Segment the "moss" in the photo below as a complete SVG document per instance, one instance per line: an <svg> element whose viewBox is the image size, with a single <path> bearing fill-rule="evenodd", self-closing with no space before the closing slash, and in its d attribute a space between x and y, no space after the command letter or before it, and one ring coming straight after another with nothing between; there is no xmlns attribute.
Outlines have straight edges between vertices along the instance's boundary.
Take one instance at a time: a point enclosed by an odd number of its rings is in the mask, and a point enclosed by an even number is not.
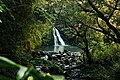
<svg viewBox="0 0 120 80"><path fill-rule="evenodd" d="M47 21L43 23L43 21L35 19L34 11L36 3L39 7L38 2L37 2L33 0L2 0L2 1L5 6L5 9L2 14L1 12L0 19L1 21L2 19L2 23L0 23L0 55L2 55L10 59L15 61L16 62L26 66L30 64L30 62L31 58L32 58L30 54L32 50L44 44L46 45L46 43L50 40L52 35L51 34L51 27L52 27L50 23L46 20ZM46 41L42 38L46 37L47 35ZM43 15L42 13L41 15L45 17L44 13Z"/></svg>
<svg viewBox="0 0 120 80"><path fill-rule="evenodd" d="M41 23L41 21L36 21L34 17L35 15L33 14L34 10L34 8L35 4L39 4L37 3L33 0L16 0L18 1L12 0L2 0L5 5L6 5L6 9L0 17L1 17L2 22L0 29L0 37L1 35L0 40L0 48L1 52L5 52L4 51L7 53L8 51L9 53L12 52L16 52L17 50L21 52L18 47L26 49L25 51L30 52L30 50L34 49L38 46L42 45L43 43L43 36L48 35L50 31L49 31L51 27L52 26L48 23L50 22Z"/></svg>

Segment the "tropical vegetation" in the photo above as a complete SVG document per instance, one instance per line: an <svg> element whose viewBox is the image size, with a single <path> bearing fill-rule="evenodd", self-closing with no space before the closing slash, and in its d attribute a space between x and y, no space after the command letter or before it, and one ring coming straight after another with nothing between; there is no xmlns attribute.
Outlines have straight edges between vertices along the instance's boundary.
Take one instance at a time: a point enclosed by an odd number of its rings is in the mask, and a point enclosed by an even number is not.
<svg viewBox="0 0 120 80"><path fill-rule="evenodd" d="M119 80L120 68L120 1L118 0L0 0L0 56L2 56L4 56L0 57L0 63L4 62L3 58L4 57L10 59L15 62L19 64L19 66L23 65L27 67L30 67L30 71L27 72L30 73L35 71L36 72L37 71L33 69L34 65L38 64L39 63L46 66L55 66L56 70L58 70L66 77L68 77L64 72L60 66L60 65L55 64L54 61L50 60L41 60L38 55L36 49L37 49L42 46L54 45L53 38L53 31L52 33L53 27L56 27L60 32L62 37L66 43L67 44L71 45L76 46L83 50L82 56L80 58L81 63L78 63L78 65L82 64L80 68L76 66L74 69L80 69L79 74L78 76L74 76L78 79L77 80L81 79L90 80ZM8 62L5 61L5 64L0 64L0 67L6 68L12 66L12 65L9 65L9 60L7 60ZM1 73L4 72L10 75L9 76L15 77L12 73L12 75L8 73L5 69L1 70L0 69L0 75L3 77ZM67 80L74 80L71 78ZM13 67L16 67L16 65L13 65ZM51 78L51 75L48 77ZM72 72L71 68L70 71ZM39 74L38 72L36 75Z"/></svg>

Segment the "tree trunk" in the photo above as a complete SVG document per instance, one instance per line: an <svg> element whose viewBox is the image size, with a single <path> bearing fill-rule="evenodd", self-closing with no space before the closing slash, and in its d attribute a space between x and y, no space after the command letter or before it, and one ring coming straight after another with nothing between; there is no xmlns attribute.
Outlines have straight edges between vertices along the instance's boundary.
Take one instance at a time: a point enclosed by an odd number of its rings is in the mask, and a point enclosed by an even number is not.
<svg viewBox="0 0 120 80"><path fill-rule="evenodd" d="M86 36L87 34L86 35L87 29L84 33L84 37L85 49L87 59L87 63L90 64L94 63L93 62L93 60L92 56L89 51L88 45L88 41Z"/></svg>

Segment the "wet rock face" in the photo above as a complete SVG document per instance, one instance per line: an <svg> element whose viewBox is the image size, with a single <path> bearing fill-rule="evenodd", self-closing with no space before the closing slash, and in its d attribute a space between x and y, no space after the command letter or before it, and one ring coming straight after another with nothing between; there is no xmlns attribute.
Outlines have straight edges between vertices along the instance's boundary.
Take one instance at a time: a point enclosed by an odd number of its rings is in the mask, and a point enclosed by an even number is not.
<svg viewBox="0 0 120 80"><path fill-rule="evenodd" d="M40 59L50 60L56 62L56 64L61 64L62 66L65 65L70 65L74 64L75 66L76 62L80 62L81 53L79 52L68 52L70 51L55 53L57 52L45 52L39 51L34 54L35 53L33 53L35 57L37 56L38 58L38 56L42 58Z"/></svg>
<svg viewBox="0 0 120 80"><path fill-rule="evenodd" d="M79 64L81 63L80 56L81 58L81 53L79 52L70 52L68 51L56 53L57 52L51 52L37 51L39 52L35 52L34 56L36 56L44 60L48 61L52 61L53 62L60 67L63 71L63 73L65 76L68 75L68 69L74 67L75 67ZM38 70L42 72L48 72L53 74L57 74L62 73L57 71L59 71L58 68L57 68L53 66L49 66L45 65L46 64L39 66L41 67L37 66L37 65L41 65L39 64L37 64L36 63L37 68L36 66L37 69Z"/></svg>

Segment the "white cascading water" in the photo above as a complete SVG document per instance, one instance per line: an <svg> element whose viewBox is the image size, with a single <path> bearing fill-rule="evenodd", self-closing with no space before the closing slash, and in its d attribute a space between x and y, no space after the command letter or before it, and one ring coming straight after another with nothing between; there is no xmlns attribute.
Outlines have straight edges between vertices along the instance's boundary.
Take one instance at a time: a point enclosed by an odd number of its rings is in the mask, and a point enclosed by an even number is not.
<svg viewBox="0 0 120 80"><path fill-rule="evenodd" d="M65 43L61 37L59 31L55 28L53 28L53 32L54 40L54 45L56 45L54 46L59 45L59 41L61 46L62 44L64 47Z"/></svg>
<svg viewBox="0 0 120 80"><path fill-rule="evenodd" d="M54 42L54 52L63 52L64 50L65 43L61 37L59 32L54 26L53 30ZM60 44L59 45L59 43L60 43Z"/></svg>
<svg viewBox="0 0 120 80"><path fill-rule="evenodd" d="M58 41L57 37L55 33L55 28L53 28L53 32L54 40L54 44L55 46L58 45Z"/></svg>

